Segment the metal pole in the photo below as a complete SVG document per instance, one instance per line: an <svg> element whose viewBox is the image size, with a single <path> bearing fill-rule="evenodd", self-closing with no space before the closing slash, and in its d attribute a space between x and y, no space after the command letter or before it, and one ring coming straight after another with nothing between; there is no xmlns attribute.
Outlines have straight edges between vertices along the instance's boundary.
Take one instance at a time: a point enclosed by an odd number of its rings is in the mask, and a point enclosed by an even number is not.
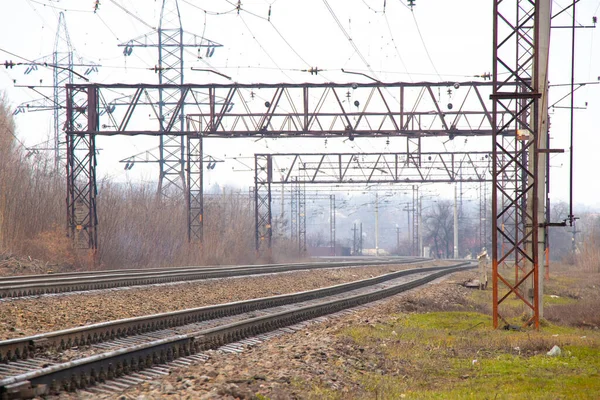
<svg viewBox="0 0 600 400"><path fill-rule="evenodd" d="M423 251L423 244L422 223L422 209L423 211L422 202L422 197L419 202L418 223L418 242L419 244L418 255L422 257L424 256Z"/></svg>
<svg viewBox="0 0 600 400"><path fill-rule="evenodd" d="M378 208L379 210L378 203L378 194L376 191L375 195L376 199L375 200L375 250L376 256L379 256L379 248L378 244L379 236L379 215Z"/></svg>
<svg viewBox="0 0 600 400"><path fill-rule="evenodd" d="M406 203L407 221L407 240L410 244L410 203Z"/></svg>
<svg viewBox="0 0 600 400"><path fill-rule="evenodd" d="M458 186L456 183L454 186L454 226L453 233L454 249L453 256L455 259L459 258L458 235L458 196L457 192Z"/></svg>
<svg viewBox="0 0 600 400"><path fill-rule="evenodd" d="M333 196L333 215L332 213L333 219L333 254L334 258L336 256L335 245L335 193Z"/></svg>

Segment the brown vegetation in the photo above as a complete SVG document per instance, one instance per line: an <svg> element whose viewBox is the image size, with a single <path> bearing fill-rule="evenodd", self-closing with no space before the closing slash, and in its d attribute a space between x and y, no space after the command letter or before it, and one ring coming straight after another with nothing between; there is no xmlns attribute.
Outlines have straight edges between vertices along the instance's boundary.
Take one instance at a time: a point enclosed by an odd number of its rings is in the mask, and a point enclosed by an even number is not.
<svg viewBox="0 0 600 400"><path fill-rule="evenodd" d="M249 263L271 260L257 260L254 248L254 226L253 209L247 196L229 191L209 198L205 203L205 232L203 245L187 242L187 219L185 199L161 200L157 198L155 186L102 182L98 183L99 247L97 254L73 250L65 228L66 213L65 208L66 180L64 173L56 171L50 155L28 151L16 141L14 124L5 98L0 98L0 253L4 261L22 260L17 264L33 268L17 268L15 273L39 273L39 263L28 263L31 258L43 260L42 265L57 264L51 271L96 268L116 268ZM274 250L272 260L280 260L286 252ZM289 246L284 240L277 244L283 251ZM4 274L16 269L5 265Z"/></svg>

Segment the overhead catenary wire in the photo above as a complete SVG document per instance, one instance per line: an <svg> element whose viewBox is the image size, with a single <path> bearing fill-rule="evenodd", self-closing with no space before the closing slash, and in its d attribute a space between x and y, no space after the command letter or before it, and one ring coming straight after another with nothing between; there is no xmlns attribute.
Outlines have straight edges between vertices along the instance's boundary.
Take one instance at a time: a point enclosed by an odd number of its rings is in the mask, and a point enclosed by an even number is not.
<svg viewBox="0 0 600 400"><path fill-rule="evenodd" d="M187 0L179 0L181 1L186 4L187 4L192 7L202 11L207 14L210 15L224 15L233 13L237 11L237 7L235 7L229 10L225 11L218 12L216 11L211 11L203 8Z"/></svg>
<svg viewBox="0 0 600 400"><path fill-rule="evenodd" d="M115 0L108 0L136 20L149 28L153 30L156 30L157 28L152 26L133 13L128 10L123 6L120 4Z"/></svg>
<svg viewBox="0 0 600 400"><path fill-rule="evenodd" d="M387 14L384 13L384 17L387 27L389 33L395 50L403 67L412 83L413 79L410 73L409 73L402 57L395 41L387 15Z"/></svg>
<svg viewBox="0 0 600 400"><path fill-rule="evenodd" d="M376 75L371 66L362 53L352 38L346 30L341 23L339 19L327 0L322 0L334 20L339 28L342 32L352 47L361 60L367 67L372 74L378 80L379 80Z"/></svg>
<svg viewBox="0 0 600 400"><path fill-rule="evenodd" d="M294 81L290 76L283 71L279 65L273 58L256 37L244 19L243 16L239 15L240 20L241 20L246 28L263 52L271 61L281 72L282 74L292 81Z"/></svg>
<svg viewBox="0 0 600 400"><path fill-rule="evenodd" d="M418 22L414 13L411 13L419 36L422 44L424 48L426 54L435 72L440 80L442 80L442 78L437 69L430 54L424 39L421 33Z"/></svg>
<svg viewBox="0 0 600 400"><path fill-rule="evenodd" d="M93 10L89 10L77 9L61 7L48 3L37 0L27 0L30 2L38 4L51 9L55 11L58 10L66 12L91 13L95 12Z"/></svg>

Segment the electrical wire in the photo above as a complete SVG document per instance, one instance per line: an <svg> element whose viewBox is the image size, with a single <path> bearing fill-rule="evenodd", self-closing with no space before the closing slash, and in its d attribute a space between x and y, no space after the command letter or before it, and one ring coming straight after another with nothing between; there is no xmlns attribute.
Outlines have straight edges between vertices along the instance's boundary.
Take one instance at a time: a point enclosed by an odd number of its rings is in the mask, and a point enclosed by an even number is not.
<svg viewBox="0 0 600 400"><path fill-rule="evenodd" d="M256 37L242 16L240 15L239 17L242 22L258 45L261 49L267 56L275 66L279 69L282 74L292 81L294 81L289 75L284 72L278 64L266 50L262 45L258 39Z"/></svg>
<svg viewBox="0 0 600 400"><path fill-rule="evenodd" d="M154 27L147 23L139 17L125 8L125 7L120 4L115 0L108 0L111 2L127 14L138 21L139 22L153 30L156 30L156 27Z"/></svg>
<svg viewBox="0 0 600 400"><path fill-rule="evenodd" d="M323 2L333 18L336 23L354 50L361 60L367 67L374 77L379 80L366 59L360 51L356 44L352 38L348 33L341 23L339 19L332 8L327 0L323 0Z"/></svg>
<svg viewBox="0 0 600 400"><path fill-rule="evenodd" d="M59 7L55 5L48 4L38 0L27 0L30 2L35 3L54 10L58 10L66 12L74 12L87 13L91 13L95 12L93 10L89 10L75 9Z"/></svg>
<svg viewBox="0 0 600 400"><path fill-rule="evenodd" d="M408 71L403 59L400 53L394 38L389 21L387 16L384 12L384 16L386 23L393 45L402 65L411 82L413 82L413 79L411 75Z"/></svg>
<svg viewBox="0 0 600 400"><path fill-rule="evenodd" d="M207 14L210 15L224 15L233 13L237 11L237 6L232 9L227 11L220 12L210 11L198 6L199 5L194 4L187 0L179 0L187 4L190 6L202 11Z"/></svg>
<svg viewBox="0 0 600 400"><path fill-rule="evenodd" d="M423 37L420 30L418 22L414 13L411 13L418 33L422 44L429 60L435 72L440 80L442 80L442 78L437 69L432 59L430 54Z"/></svg>
<svg viewBox="0 0 600 400"><path fill-rule="evenodd" d="M224 0L228 3L234 6L236 11L242 12L242 11L247 13L253 16L263 20L268 21L268 18L263 17L246 9L241 7L241 4L236 4L228 0Z"/></svg>

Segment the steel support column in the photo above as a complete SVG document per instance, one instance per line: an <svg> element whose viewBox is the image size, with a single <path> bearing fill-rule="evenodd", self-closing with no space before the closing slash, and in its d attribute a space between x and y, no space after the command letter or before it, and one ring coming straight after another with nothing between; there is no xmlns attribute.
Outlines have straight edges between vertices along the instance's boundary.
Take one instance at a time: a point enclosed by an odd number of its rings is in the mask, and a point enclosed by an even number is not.
<svg viewBox="0 0 600 400"><path fill-rule="evenodd" d="M271 248L272 232L271 226L272 222L271 213L271 191L272 169L271 155L263 155L255 158L255 240L256 250L259 255L269 254Z"/></svg>
<svg viewBox="0 0 600 400"><path fill-rule="evenodd" d="M188 241L193 242L203 242L204 205L203 198L203 142L201 134L193 135L188 133L187 137L187 186L188 190L187 194L188 210Z"/></svg>
<svg viewBox="0 0 600 400"><path fill-rule="evenodd" d="M73 238L74 248L96 250L98 246L97 229L96 197L97 193L96 182L96 159L95 136L93 132L98 130L98 95L96 87L80 88L67 87L66 119L67 151L67 224L69 236Z"/></svg>
<svg viewBox="0 0 600 400"><path fill-rule="evenodd" d="M307 252L306 231L306 189L305 184L299 184L298 209L298 238L299 252L300 256L304 256Z"/></svg>
<svg viewBox="0 0 600 400"><path fill-rule="evenodd" d="M418 237L419 227L418 214L420 198L419 197L419 186L413 185L412 188L412 193L413 197L412 202L412 245L411 256L419 256L419 244Z"/></svg>
<svg viewBox="0 0 600 400"><path fill-rule="evenodd" d="M297 241L298 233L298 206L299 186L297 182L293 179L290 191L291 191L290 198L290 237L293 243Z"/></svg>
<svg viewBox="0 0 600 400"><path fill-rule="evenodd" d="M537 168L539 152L540 124L540 88L537 82L541 68L547 69L547 65L540 65L540 19L547 18L539 12L549 0L494 0L493 95L493 178L492 199L493 319L494 327L498 327L500 320L508 323L501 312L502 303L512 294L516 296L532 314L525 324L539 328L540 294L538 284L539 264L538 237L538 186L539 172ZM509 113L511 117L502 121L498 113ZM514 280L511 276L513 269L519 274Z"/></svg>
<svg viewBox="0 0 600 400"><path fill-rule="evenodd" d="M331 255L336 257L336 208L335 195L329 195L330 205L330 210L329 208L330 214L329 218L330 226L330 239Z"/></svg>

